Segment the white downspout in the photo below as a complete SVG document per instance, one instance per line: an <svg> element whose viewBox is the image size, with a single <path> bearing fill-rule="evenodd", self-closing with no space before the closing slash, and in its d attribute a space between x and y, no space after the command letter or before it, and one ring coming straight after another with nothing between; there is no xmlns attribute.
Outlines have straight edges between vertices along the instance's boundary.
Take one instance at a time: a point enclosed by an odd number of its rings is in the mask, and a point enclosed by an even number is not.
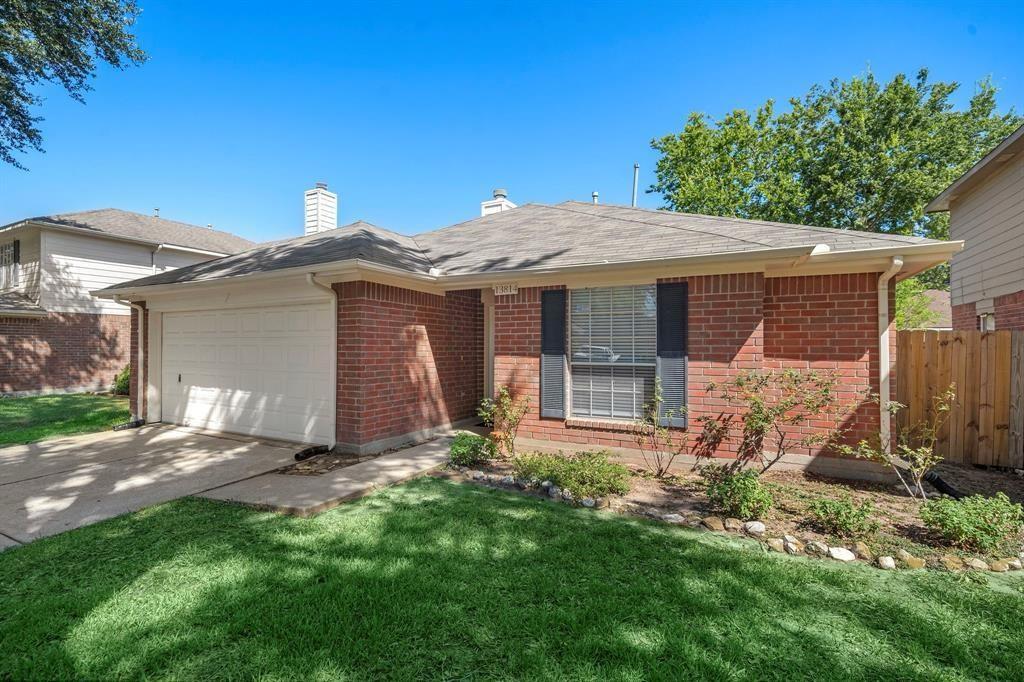
<svg viewBox="0 0 1024 682"><path fill-rule="evenodd" d="M889 268L879 276L877 289L878 301L879 372L880 433L882 446L889 452L891 437L891 416L888 403L892 400L890 386L890 350L889 305L888 297L889 287L889 282L896 274L902 270L904 263L902 256L893 256Z"/></svg>
<svg viewBox="0 0 1024 682"><path fill-rule="evenodd" d="M137 414L133 415L133 419L145 420L143 408L145 403L144 399L145 383L144 379L145 355L145 337L144 333L145 319L145 309L141 305L115 296L114 300L119 303L128 305L138 312L137 344L138 346L136 399Z"/></svg>
<svg viewBox="0 0 1024 682"><path fill-rule="evenodd" d="M156 248L151 255L151 268L154 275L157 271L157 257L161 250L164 248L165 244L161 243Z"/></svg>
<svg viewBox="0 0 1024 682"><path fill-rule="evenodd" d="M338 302L337 292L331 286L315 281L316 273L307 273L307 283L312 286L328 293L333 303L333 314L335 323L332 334L333 340L333 350L330 363L330 374L332 378L330 396L331 412L334 424L330 439L330 447L334 448L336 444L337 424L337 398L338 376L337 372L338 338L337 320Z"/></svg>

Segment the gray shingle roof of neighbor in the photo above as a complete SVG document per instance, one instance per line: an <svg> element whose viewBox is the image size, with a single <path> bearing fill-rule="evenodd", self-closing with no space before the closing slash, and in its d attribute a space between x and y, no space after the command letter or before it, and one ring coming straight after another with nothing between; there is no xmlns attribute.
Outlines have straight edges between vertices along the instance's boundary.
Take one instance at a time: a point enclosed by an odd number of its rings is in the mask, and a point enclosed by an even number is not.
<svg viewBox="0 0 1024 682"><path fill-rule="evenodd" d="M291 268L355 259L364 260L413 272L426 272L433 266L423 255L412 238L360 221L351 224L316 234L260 245L240 253L135 280L129 283L134 286L145 286L193 281L207 281Z"/></svg>
<svg viewBox="0 0 1024 682"><path fill-rule="evenodd" d="M166 244L222 254L234 254L253 247L255 243L231 233L118 209L107 208L87 211L33 217L29 221L96 232L156 244Z"/></svg>
<svg viewBox="0 0 1024 682"><path fill-rule="evenodd" d="M833 252L940 242L922 238L707 216L570 201L555 205L530 204L411 237L360 222L314 235L262 245L245 252L118 285L114 289L227 278L281 269L322 264L357 258L423 275L435 267L449 275L478 274L602 263L624 263L662 258L737 253L789 247L828 245Z"/></svg>
<svg viewBox="0 0 1024 682"><path fill-rule="evenodd" d="M15 291L0 293L0 318L7 314L45 314L45 310L34 301L23 293Z"/></svg>

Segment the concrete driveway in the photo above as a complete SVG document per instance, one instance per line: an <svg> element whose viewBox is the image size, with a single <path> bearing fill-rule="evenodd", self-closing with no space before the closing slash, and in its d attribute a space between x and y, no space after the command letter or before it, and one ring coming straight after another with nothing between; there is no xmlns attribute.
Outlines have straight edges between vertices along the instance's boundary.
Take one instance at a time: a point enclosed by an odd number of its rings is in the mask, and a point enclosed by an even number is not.
<svg viewBox="0 0 1024 682"><path fill-rule="evenodd" d="M0 549L61 532L183 496L195 494L271 471L293 462L293 454L303 446L247 437L206 433L179 427L157 425L121 432L109 432L51 440L28 445L0 448Z"/></svg>

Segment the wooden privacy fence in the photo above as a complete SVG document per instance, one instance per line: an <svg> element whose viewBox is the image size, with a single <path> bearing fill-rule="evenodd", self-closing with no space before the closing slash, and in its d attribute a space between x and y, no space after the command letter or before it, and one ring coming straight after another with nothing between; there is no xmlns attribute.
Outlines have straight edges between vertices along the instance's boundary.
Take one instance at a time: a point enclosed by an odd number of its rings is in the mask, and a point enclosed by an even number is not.
<svg viewBox="0 0 1024 682"><path fill-rule="evenodd" d="M956 395L948 419L939 431L938 450L948 461L969 464L1024 468L1024 331L940 331L916 330L898 332L895 374L898 401L908 407L898 415L896 422L901 428L926 418L935 398L954 383Z"/></svg>

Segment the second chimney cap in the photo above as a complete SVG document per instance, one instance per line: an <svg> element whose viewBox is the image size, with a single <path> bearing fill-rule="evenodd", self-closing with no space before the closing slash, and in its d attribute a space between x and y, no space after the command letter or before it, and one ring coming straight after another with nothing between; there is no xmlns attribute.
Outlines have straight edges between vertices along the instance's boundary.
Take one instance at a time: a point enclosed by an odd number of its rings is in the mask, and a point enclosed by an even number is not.
<svg viewBox="0 0 1024 682"><path fill-rule="evenodd" d="M328 186L326 182L316 182L316 184L315 185L317 189L328 189Z"/></svg>
<svg viewBox="0 0 1024 682"><path fill-rule="evenodd" d="M503 188L497 188L493 190L493 197L496 199L502 199L507 198L508 194L507 190Z"/></svg>

